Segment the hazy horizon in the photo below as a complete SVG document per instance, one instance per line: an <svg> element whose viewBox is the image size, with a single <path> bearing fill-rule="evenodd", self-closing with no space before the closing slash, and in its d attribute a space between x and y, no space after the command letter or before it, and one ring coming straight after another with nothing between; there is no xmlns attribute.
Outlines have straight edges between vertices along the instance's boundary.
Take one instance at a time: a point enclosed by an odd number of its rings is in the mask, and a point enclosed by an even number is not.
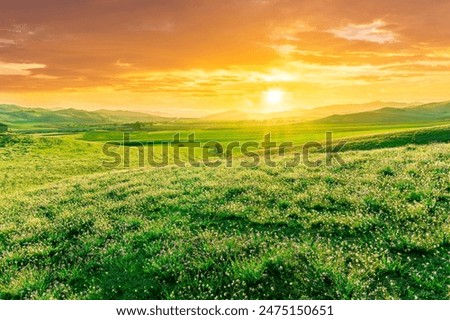
<svg viewBox="0 0 450 320"><path fill-rule="evenodd" d="M196 110L187 110L180 107L173 109L166 110L142 108L142 109L124 106L102 106L98 107L90 106L79 106L57 107L24 105L11 102L4 102L0 101L0 105L16 105L20 107L34 109L44 109L52 111L71 109L83 110L92 112L99 111L124 111L149 114L150 115L159 115L165 117L176 117L197 118L210 116L235 111L250 115L260 115L281 114L292 111L301 110L309 111L326 107L341 106L361 106L380 103L381 109L386 104L403 104L406 106L420 105L430 103L437 103L450 101L450 99L447 100L439 101L432 100L428 101L386 101L376 100L357 103L341 103L322 105L312 106L296 107L289 109L269 111L266 112L262 111L243 110L233 107L222 109L218 109L210 111ZM362 112L366 110L361 110Z"/></svg>

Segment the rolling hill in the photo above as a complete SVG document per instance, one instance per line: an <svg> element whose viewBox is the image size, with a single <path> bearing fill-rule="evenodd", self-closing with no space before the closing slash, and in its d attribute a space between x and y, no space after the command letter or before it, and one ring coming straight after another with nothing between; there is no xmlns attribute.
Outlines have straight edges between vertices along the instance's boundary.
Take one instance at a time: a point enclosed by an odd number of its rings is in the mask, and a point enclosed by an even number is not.
<svg viewBox="0 0 450 320"><path fill-rule="evenodd" d="M285 119L303 121L314 121L318 123L386 123L442 121L450 120L450 102L433 103L417 106L412 106L408 104L393 102L382 102L378 101L365 104L333 105L311 109L299 109L283 112L267 114L257 113L248 113L237 110L230 110L206 116L199 119L205 121L237 121ZM105 110L89 111L71 108L60 110L52 110L40 108L25 108L20 106L8 104L0 104L0 122L10 125L28 124L35 125L52 125L56 124L63 125L89 125L94 124L142 122L168 121L175 119L157 114L151 114L121 110ZM358 111L365 111L356 113Z"/></svg>
<svg viewBox="0 0 450 320"><path fill-rule="evenodd" d="M346 139L346 143L342 150L342 151L355 150L369 150L391 148L400 147L410 145L420 145L438 143L450 143L450 124L441 126L422 128L397 132L393 132L371 135L363 135Z"/></svg>
<svg viewBox="0 0 450 320"><path fill-rule="evenodd" d="M60 110L51 110L40 108L26 108L15 105L5 104L0 104L0 121L10 125L17 124L88 124L111 123L120 123L141 121L142 122L149 122L166 120L170 119L161 116L135 112L116 110L107 110L89 111L71 108Z"/></svg>
<svg viewBox="0 0 450 320"><path fill-rule="evenodd" d="M384 108L404 108L417 105L417 103L411 103L389 102L376 101L362 104L347 104L331 105L309 109L296 109L289 111L283 112L278 115L283 118L289 117L294 118L300 118L307 121L318 119L332 115L336 114L340 115L351 114L355 113L362 112L372 111Z"/></svg>
<svg viewBox="0 0 450 320"><path fill-rule="evenodd" d="M450 101L445 102L433 103L418 106L403 108L396 108L388 107L373 111L363 112L345 115L337 115L337 114L314 121L317 123L343 124L350 123L403 123L419 122L440 121L450 121Z"/></svg>
<svg viewBox="0 0 450 320"><path fill-rule="evenodd" d="M202 118L203 120L222 121L236 121L249 120L253 119L251 115L251 114L243 112L244 111L234 110L230 110L222 112L221 112L208 115Z"/></svg>
<svg viewBox="0 0 450 320"><path fill-rule="evenodd" d="M0 172L13 191L0 198L0 245L2 252L0 263L0 299L268 299L448 299L448 288L450 231L448 223L450 209L448 181L449 177L450 144L439 144L408 146L379 150L345 152L346 165L311 168L300 166L287 170L278 159L276 167L241 168L175 167L103 171L98 159L98 146L68 139L51 138L17 137L24 139L1 150Z"/></svg>
<svg viewBox="0 0 450 320"><path fill-rule="evenodd" d="M404 108L417 105L417 103L409 103L391 102L376 101L362 104L347 104L331 105L309 109L299 108L287 111L271 113L248 113L238 110L230 110L218 113L212 114L202 118L205 120L239 121L248 120L260 120L283 119L300 119L304 121L310 121L337 114L341 115L375 110L388 107L393 108Z"/></svg>
<svg viewBox="0 0 450 320"><path fill-rule="evenodd" d="M94 113L102 116L112 121L117 122L134 122L138 121L143 122L148 122L161 121L170 119L170 116L165 116L153 114L144 113L140 112L136 112L121 110L106 110L102 109L100 110L94 111Z"/></svg>

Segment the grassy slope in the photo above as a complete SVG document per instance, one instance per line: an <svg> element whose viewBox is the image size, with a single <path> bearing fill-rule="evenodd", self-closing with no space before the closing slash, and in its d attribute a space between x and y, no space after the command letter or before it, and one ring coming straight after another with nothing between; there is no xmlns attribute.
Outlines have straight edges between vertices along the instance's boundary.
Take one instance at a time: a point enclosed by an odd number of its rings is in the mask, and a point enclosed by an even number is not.
<svg viewBox="0 0 450 320"><path fill-rule="evenodd" d="M443 142L446 143L450 142L450 125L444 125L442 126L437 126L429 128L421 128L413 130L408 130L390 133L386 133L373 135L368 135L350 138L347 142L343 150L369 150L385 148L390 148L408 145L409 144L414 144L418 145Z"/></svg>
<svg viewBox="0 0 450 320"><path fill-rule="evenodd" d="M77 141L71 137L57 138L43 138L17 135L5 136L0 136L0 188L4 194L14 193L41 187L48 183L62 180L73 176L84 175L105 170L101 165L102 158L101 145Z"/></svg>
<svg viewBox="0 0 450 320"><path fill-rule="evenodd" d="M52 110L40 108L26 108L14 105L10 105L0 104L0 122L3 122L11 126L15 129L20 129L36 127L45 128L50 128L59 125L74 125L93 124L118 122L119 123L140 121L148 122L166 120L170 119L161 116L117 110L111 111L106 110L90 111L76 109Z"/></svg>
<svg viewBox="0 0 450 320"><path fill-rule="evenodd" d="M447 102L434 103L404 108L391 108L391 107L379 109L374 111L363 112L344 115L334 115L315 121L318 123L358 123L362 124L375 123L411 123L431 121L450 121L450 101L445 101Z"/></svg>
<svg viewBox="0 0 450 320"><path fill-rule="evenodd" d="M304 167L243 169L173 168L119 171L74 177L36 189L36 185L25 191L0 199L0 298L154 298L313 298L317 299L358 298L450 299L450 222L450 144L430 145L345 153L346 166L310 169ZM45 160L64 156L50 148L42 148L40 157L32 165L9 169L12 176L28 169L25 177L41 176L43 172L60 172L60 178L77 172L76 166L64 173L69 157L47 164ZM81 164L92 165L93 159L83 142L78 142L83 151L73 154ZM81 165L79 174L87 169ZM34 149L29 154L40 154Z"/></svg>
<svg viewBox="0 0 450 320"><path fill-rule="evenodd" d="M45 125L57 123L70 123L74 124L89 123L101 123L107 121L107 118L99 114L83 110L70 109L53 111L51 110L39 108L25 108L14 105L4 105L0 104L0 120L8 124L38 124Z"/></svg>
<svg viewBox="0 0 450 320"><path fill-rule="evenodd" d="M112 160L102 154L102 144L94 142L76 141L77 136L57 137L38 137L17 135L12 138L0 137L0 187L4 193L20 192L26 190L42 187L46 184L75 176L84 175L91 173L106 171L102 164L103 160L108 161ZM344 137L349 140L344 149L351 150L367 150L379 148L403 146L409 143L446 142L450 141L450 127L446 126L431 128L409 130L405 131L408 127L378 127L370 129L364 126L350 133L346 127L336 128L334 138ZM279 137L283 134L299 144L312 140L323 141L326 128L320 126L316 128L309 128L302 132L279 129L274 133L274 137ZM241 137L241 141L247 141L253 138L260 139L264 133L259 127L257 133L252 129L246 131L242 130L234 134L230 130L205 131L196 137L204 138L203 142L207 141L206 137L208 133L219 141L220 135L224 136L225 143ZM83 137L98 138L102 140L117 140L124 133L86 133ZM148 137L148 133L132 133L132 140L145 141ZM132 167L137 165L137 148L131 148ZM372 135L383 130L398 131L397 133L382 134ZM169 138L173 132L162 133L157 139ZM357 134L366 136L350 137ZM155 150L156 155L160 155L159 150ZM196 154L201 155L201 150Z"/></svg>

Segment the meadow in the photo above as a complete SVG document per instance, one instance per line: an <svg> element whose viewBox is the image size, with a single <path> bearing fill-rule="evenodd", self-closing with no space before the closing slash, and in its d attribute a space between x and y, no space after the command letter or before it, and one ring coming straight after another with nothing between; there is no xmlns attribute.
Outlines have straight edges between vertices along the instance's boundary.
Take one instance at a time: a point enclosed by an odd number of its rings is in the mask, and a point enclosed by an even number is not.
<svg viewBox="0 0 450 320"><path fill-rule="evenodd" d="M304 122L300 124L252 121L237 122L209 122L187 123L156 126L150 131L132 131L125 136L123 131L98 130L86 132L75 136L77 140L105 144L111 143L121 145L117 149L111 145L108 150L116 153L121 158L120 165L114 165L113 168L124 167L124 152L134 154L130 157L136 167L140 163L149 164L148 157L150 153L148 146L151 146L152 157L155 162L161 162L162 154L167 152L169 161L173 165L174 155L173 143L177 138L183 146L178 150L181 161L189 163L189 152L185 143L192 138L200 145L192 151L195 159L204 160L205 145L209 143L220 144L225 154L228 146L236 142L240 146L229 150L235 158L243 158L244 153L254 152L261 154L269 151L263 148L262 144L267 138L274 144L271 153L279 152L278 147L284 143L290 143L294 148L286 148L291 151L300 150L306 143L315 142L326 145L326 132L331 132L331 144L336 145L341 141L347 141L345 148L370 149L392 146L400 146L410 143L450 142L450 138L448 132L447 123L433 122L429 123L365 124L360 125L350 124L320 124ZM241 148L245 142L257 143L258 147L252 147L245 150ZM114 159L110 154L107 162L112 163ZM138 150L140 146L141 159L137 156ZM219 158L212 157L211 162ZM382 143L379 145L372 145L375 143ZM368 143L366 147L361 146ZM386 136L387 132L391 136Z"/></svg>
<svg viewBox="0 0 450 320"><path fill-rule="evenodd" d="M88 132L64 136L6 135L0 137L0 164L2 196L0 205L0 299L450 299L450 130L449 126L399 125L385 126L335 126L336 137L349 140L346 151L341 153L346 165L285 168L282 158L275 158L277 167L183 168L171 165L164 168L138 167L135 161L129 169L111 170L100 165L107 158L100 152L104 141L120 141L120 132ZM223 124L195 130L200 139L227 141L260 139L267 128L227 126ZM273 130L275 139L288 139L298 144L315 139L322 140L329 126L319 125L300 130L288 125ZM167 129L158 132L132 134L139 141L166 139L180 130Z"/></svg>
<svg viewBox="0 0 450 320"><path fill-rule="evenodd" d="M242 122L212 122L186 123L169 125L165 124L154 126L152 131L133 131L130 136L133 141L162 143L160 142L172 141L175 134L180 134L181 139L187 139L189 134L194 133L197 140L204 142L211 141L217 141L223 143L228 143L234 141L262 141L265 134L270 133L273 140L280 142L292 142L296 144L301 144L311 141L321 141L325 139L325 132L331 131L336 138L347 138L366 135L382 134L388 132L400 132L404 131L448 124L448 122L401 123L391 124L320 124L304 122L305 123L284 123L252 121L244 121ZM79 139L85 141L94 142L123 141L123 132L119 131L105 131L98 130L94 131L89 131L79 135Z"/></svg>

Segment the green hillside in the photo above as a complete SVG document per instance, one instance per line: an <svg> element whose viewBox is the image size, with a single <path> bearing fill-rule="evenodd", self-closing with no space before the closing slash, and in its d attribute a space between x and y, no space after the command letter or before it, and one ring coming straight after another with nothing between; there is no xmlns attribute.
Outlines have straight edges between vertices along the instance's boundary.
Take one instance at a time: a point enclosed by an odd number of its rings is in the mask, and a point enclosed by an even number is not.
<svg viewBox="0 0 450 320"><path fill-rule="evenodd" d="M101 145L76 141L73 137L55 138L34 137L29 135L0 135L0 188L2 192L2 197L11 194L41 187L49 183L63 180L75 176L85 175L106 170L101 165L101 161L108 159L101 154Z"/></svg>
<svg viewBox="0 0 450 320"><path fill-rule="evenodd" d="M95 114L103 116L111 121L118 122L137 122L135 121L143 122L166 121L170 118L157 115L148 114L148 113L135 112L120 110L104 110L100 110L94 111Z"/></svg>
<svg viewBox="0 0 450 320"><path fill-rule="evenodd" d="M27 123L56 124L54 123L67 124L71 123L76 124L101 123L108 121L106 117L87 111L74 109L70 109L54 111L40 108L25 108L13 105L0 105L0 121L9 124L23 124Z"/></svg>
<svg viewBox="0 0 450 320"><path fill-rule="evenodd" d="M450 142L450 125L439 126L428 128L409 130L392 133L387 133L372 135L368 135L347 139L347 143L342 150L369 150L385 148L390 148L414 144L418 145L434 143L446 143Z"/></svg>
<svg viewBox="0 0 450 320"><path fill-rule="evenodd" d="M239 168L180 168L172 166L158 169L149 168L101 172L98 144L64 138L19 137L5 142L0 149L3 190L9 190L0 200L0 299L320 299L450 299L450 247L450 144L443 143L364 151L344 152L345 166L309 168L302 166L286 169L279 159L277 167Z"/></svg>
<svg viewBox="0 0 450 320"><path fill-rule="evenodd" d="M345 115L334 115L315 121L317 123L326 123L330 124L347 123L361 124L365 123L369 123L373 124L378 123L414 123L440 121L450 121L450 102L442 102L440 103L434 103L405 108L393 108L389 107L373 111L357 113Z"/></svg>
<svg viewBox="0 0 450 320"><path fill-rule="evenodd" d="M148 114L125 111L111 111L105 110L91 111L69 108L71 109L57 110L56 111L39 108L24 108L19 106L0 104L0 122L12 125L21 125L25 124L36 125L49 125L60 124L83 125L92 124L115 123L137 122L135 121L146 122L168 120L168 118Z"/></svg>
<svg viewBox="0 0 450 320"><path fill-rule="evenodd" d="M184 119L187 123L194 122L213 123L219 121L252 121L256 119L267 121L278 118L293 121L301 119L303 122L309 120L330 115L333 111L342 114L337 114L313 121L314 124L347 124L358 125L382 123L386 124L443 122L450 121L450 102L435 103L406 108L407 104L374 102L368 104L340 105L323 107L307 110L296 110L283 113L265 114L249 114L236 110L228 111L208 116L198 119ZM47 127L58 125L70 125L75 126L118 123L145 122L168 122L174 120L173 118L137 112L118 110L105 110L89 111L77 109L51 110L39 108L25 108L15 105L0 104L0 122L19 128L24 126ZM358 110L373 110L359 113L350 113ZM380 108L384 105L396 106Z"/></svg>

